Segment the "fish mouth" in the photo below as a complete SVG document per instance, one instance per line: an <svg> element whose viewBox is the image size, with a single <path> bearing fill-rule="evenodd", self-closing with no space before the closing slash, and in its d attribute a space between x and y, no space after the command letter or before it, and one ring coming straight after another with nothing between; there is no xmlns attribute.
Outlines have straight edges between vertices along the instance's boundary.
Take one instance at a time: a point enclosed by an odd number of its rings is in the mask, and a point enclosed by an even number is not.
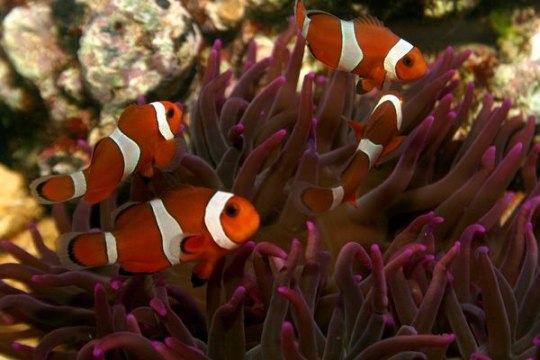
<svg viewBox="0 0 540 360"><path fill-rule="evenodd" d="M248 231L247 229L245 236L242 236L244 240L240 243L244 243L250 239L258 230L260 226L260 218L259 213L255 212L253 217L252 217L250 222L247 224L246 228L250 229Z"/></svg>

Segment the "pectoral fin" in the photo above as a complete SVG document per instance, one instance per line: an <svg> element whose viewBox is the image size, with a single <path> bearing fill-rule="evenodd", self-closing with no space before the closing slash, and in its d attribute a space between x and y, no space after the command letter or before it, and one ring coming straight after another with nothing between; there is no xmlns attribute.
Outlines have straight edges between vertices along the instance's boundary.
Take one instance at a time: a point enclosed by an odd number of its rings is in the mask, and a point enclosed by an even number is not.
<svg viewBox="0 0 540 360"><path fill-rule="evenodd" d="M181 138L176 138L167 141L163 141L157 144L155 154L155 164L158 168L166 171L170 169L176 164L178 164L181 160L186 151L185 141Z"/></svg>
<svg viewBox="0 0 540 360"><path fill-rule="evenodd" d="M371 78L361 78L357 83L356 90L357 94L364 94L374 89L374 88L381 89L385 80L386 76L386 72L382 68L381 71L377 71Z"/></svg>
<svg viewBox="0 0 540 360"><path fill-rule="evenodd" d="M150 179L154 174L154 170L153 165L151 162L149 162L141 169L140 173L142 177L146 179Z"/></svg>
<svg viewBox="0 0 540 360"><path fill-rule="evenodd" d="M182 244L181 243L182 252L189 254L197 254L203 251L204 250L205 242L205 236L201 235L193 235L184 238Z"/></svg>
<svg viewBox="0 0 540 360"><path fill-rule="evenodd" d="M216 263L213 261L201 261L193 268L193 272L191 280L193 287L198 287L204 285L211 275L215 267Z"/></svg>
<svg viewBox="0 0 540 360"><path fill-rule="evenodd" d="M370 79L361 78L357 83L356 88L356 92L358 95L362 95L367 93L376 87L376 84L374 80Z"/></svg>

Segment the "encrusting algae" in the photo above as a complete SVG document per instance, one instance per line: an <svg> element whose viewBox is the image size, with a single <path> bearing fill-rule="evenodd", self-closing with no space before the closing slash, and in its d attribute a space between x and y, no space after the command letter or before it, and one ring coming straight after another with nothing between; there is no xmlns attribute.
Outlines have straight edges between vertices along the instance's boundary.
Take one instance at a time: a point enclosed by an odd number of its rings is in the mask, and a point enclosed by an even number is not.
<svg viewBox="0 0 540 360"><path fill-rule="evenodd" d="M233 84L233 71L220 69L221 42L216 41L210 51L199 97L191 109L187 129L174 135L187 145L167 172L157 168L151 178L132 176L128 200L144 203L168 193L167 188L187 185L229 192L252 203L260 220L258 231L237 250L217 261L205 289L203 306L190 293L188 265L174 266L153 275L123 276L114 265L96 270L68 270L61 264L57 253L45 246L39 232L31 227L37 256L7 241L0 246L18 261L0 265L1 278L22 282L24 290L0 282L0 306L6 331L0 335L0 352L16 359L74 358L211 359L444 359L526 359L539 357L540 331L537 210L540 200L540 185L537 168L540 145L534 143L535 117L509 116L510 98L495 106L493 96L487 94L475 112L474 83L463 84L458 71L470 53L448 48L415 83L388 85L403 101L384 108L384 113L401 111L400 142L369 168L355 193L353 207L347 201L316 215L301 206L306 183L324 189L340 186L349 162L356 154L360 139L350 130L349 121L367 125L364 135L369 133L369 122L381 91L357 95L354 74L334 70L327 78L310 74L299 77L306 43L292 18L289 27L277 40L271 57L256 61L256 48L253 42L245 53L243 70ZM114 231L111 214L126 201L120 191L94 206L80 200L70 220L64 203L52 206L60 232ZM464 136L460 129L465 123L472 126ZM38 338L38 344L28 345L28 338ZM91 213L99 210L99 222ZM295 39L292 51L286 46Z"/></svg>

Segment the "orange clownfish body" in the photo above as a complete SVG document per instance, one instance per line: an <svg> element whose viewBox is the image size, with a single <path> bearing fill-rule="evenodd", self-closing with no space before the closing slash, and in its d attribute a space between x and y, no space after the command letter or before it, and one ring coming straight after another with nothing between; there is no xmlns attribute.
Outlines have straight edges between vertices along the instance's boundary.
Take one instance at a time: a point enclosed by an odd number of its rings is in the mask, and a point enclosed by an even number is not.
<svg viewBox="0 0 540 360"><path fill-rule="evenodd" d="M402 121L402 114L401 107L402 99L399 93L392 91L383 93L371 114L367 126L364 131L357 123L350 123L356 132L359 142L356 150L341 176L342 185L334 188L308 187L301 194L302 203L312 212L318 213L333 209L347 200L352 204L356 204L355 194L368 172L381 158L395 150L401 143L403 138L398 135Z"/></svg>
<svg viewBox="0 0 540 360"><path fill-rule="evenodd" d="M313 56L330 67L353 73L363 78L358 84L357 88L359 92L366 92L376 88L381 89L385 80L402 81L406 82L415 80L423 76L427 69L426 63L419 49L394 34L377 19L369 16L355 19L350 21L342 20L329 13L318 11L306 11L302 1L296 0L295 7L295 18Z"/></svg>
<svg viewBox="0 0 540 360"><path fill-rule="evenodd" d="M84 233L65 233L58 238L56 245L57 252L63 264L68 268L75 269L118 263L121 267L121 274L141 274L157 272L172 265L195 261L199 263L193 268L192 282L194 286L200 286L209 278L215 266L216 261L245 242L259 229L259 216L253 205L248 200L230 193L199 187L183 187L166 191L162 197L148 202L132 204L123 208L116 217L114 230L110 232Z"/></svg>
<svg viewBox="0 0 540 360"><path fill-rule="evenodd" d="M151 177L154 172L154 166L166 170L182 152L181 142L175 136L179 131L183 114L181 108L170 102L163 101L147 104L142 106L130 105L124 110L119 119L115 130L96 145L89 165L86 169L67 175L54 175L42 177L33 181L30 186L32 194L40 203L49 204L61 202L80 197L85 201L91 203L99 202L111 195L123 179L132 174L139 173L145 177Z"/></svg>

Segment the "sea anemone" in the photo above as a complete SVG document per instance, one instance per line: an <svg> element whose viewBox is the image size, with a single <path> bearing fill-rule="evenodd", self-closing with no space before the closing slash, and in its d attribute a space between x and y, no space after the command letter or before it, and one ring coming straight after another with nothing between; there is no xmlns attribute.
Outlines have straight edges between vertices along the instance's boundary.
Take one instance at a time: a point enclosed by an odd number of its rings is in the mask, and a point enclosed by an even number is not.
<svg viewBox="0 0 540 360"><path fill-rule="evenodd" d="M172 184L186 183L230 190L252 200L261 216L261 228L254 239L222 261L208 282L203 306L189 292L189 281L174 270L152 276L120 277L112 268L95 271L68 271L60 266L56 254L45 246L35 227L30 225L38 255L34 256L8 241L0 245L19 262L0 265L2 277L24 284L20 288L2 281L0 304L5 331L0 336L0 352L19 359L88 359L101 358L180 359L280 359L418 359L456 357L479 359L524 359L536 357L540 345L538 249L535 222L540 195L537 167L540 145L534 145L535 118L509 117L511 102L508 98L495 108L493 96L487 95L475 115L474 83L463 85L457 70L470 54L448 48L421 80L409 86L395 86L403 94L403 133L408 139L368 176L358 194L355 208L347 204L315 217L302 211L296 184L306 182L327 186L337 183L336 174L357 147L345 120L367 120L376 94L356 96L353 76L335 71L328 77L308 74L299 79L305 43L299 36L290 52L287 46L297 32L293 23L277 40L272 56L257 62L254 42L246 50L244 66L233 87L233 71L220 71L221 42L217 41L210 52L199 98L192 106L189 128L184 134L191 147L174 172L157 176L147 185L134 177L129 197L138 200L148 199ZM80 202L69 222L64 207L58 204L53 210L61 232L88 230L91 225L91 207ZM100 203L101 229L111 228L109 215L117 202L112 198ZM37 345L22 344L26 338L39 338Z"/></svg>

